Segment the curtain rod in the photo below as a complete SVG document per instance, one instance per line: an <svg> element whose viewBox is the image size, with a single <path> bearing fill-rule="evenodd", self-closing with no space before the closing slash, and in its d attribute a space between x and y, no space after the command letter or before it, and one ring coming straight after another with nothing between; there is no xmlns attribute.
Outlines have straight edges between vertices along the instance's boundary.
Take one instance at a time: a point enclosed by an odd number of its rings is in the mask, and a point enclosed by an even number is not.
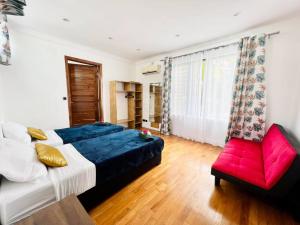
<svg viewBox="0 0 300 225"><path fill-rule="evenodd" d="M237 42L234 42L227 44L214 47L206 49L201 50L194 52L181 55L177 56L171 57L172 59L186 56L196 54L202 52L204 52L217 49L227 47L233 45L235 45L239 43L239 41L235 41ZM280 33L280 31L275 31L277 32L274 32L266 34L267 37L269 38L275 35L281 34ZM159 61L164 61L164 59L163 59Z"/></svg>

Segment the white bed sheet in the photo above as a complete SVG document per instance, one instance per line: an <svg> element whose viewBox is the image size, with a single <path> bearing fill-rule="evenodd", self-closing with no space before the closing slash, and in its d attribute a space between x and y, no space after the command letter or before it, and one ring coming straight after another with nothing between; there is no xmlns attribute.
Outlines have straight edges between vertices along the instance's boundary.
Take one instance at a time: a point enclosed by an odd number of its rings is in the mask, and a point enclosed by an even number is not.
<svg viewBox="0 0 300 225"><path fill-rule="evenodd" d="M41 143L53 146L59 146L63 145L63 141L59 135L53 130L46 130L48 131L44 131L48 139L46 140L33 141L31 144L33 148L34 147L35 147L36 142L37 143Z"/></svg>
<svg viewBox="0 0 300 225"><path fill-rule="evenodd" d="M0 222L2 225L6 225L14 223L51 204L62 199L67 196L74 193L74 194L78 195L88 190L96 185L96 169L95 165L83 157L71 144L68 144L57 147L65 157L68 163L67 167L48 168L48 175L31 182L20 183L9 181L4 178L3 177L0 186Z"/></svg>
<svg viewBox="0 0 300 225"><path fill-rule="evenodd" d="M48 175L31 182L19 183L9 181L3 178L0 187L0 222L4 225L11 224L16 222L30 215L34 212L38 210L47 206L56 201L56 196L54 187Z"/></svg>
<svg viewBox="0 0 300 225"><path fill-rule="evenodd" d="M50 179L52 180L56 192L57 200L60 200L71 194L75 194L78 195L92 188L96 185L96 168L94 164L85 158L76 150L74 146L70 144L65 145L57 147L67 160L68 164L66 167L49 168L48 170Z"/></svg>

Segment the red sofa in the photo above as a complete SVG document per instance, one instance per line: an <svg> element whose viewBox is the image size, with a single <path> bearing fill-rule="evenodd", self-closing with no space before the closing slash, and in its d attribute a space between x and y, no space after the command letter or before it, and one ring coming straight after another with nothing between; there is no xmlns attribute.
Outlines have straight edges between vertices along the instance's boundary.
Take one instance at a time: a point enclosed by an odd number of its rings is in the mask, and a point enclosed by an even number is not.
<svg viewBox="0 0 300 225"><path fill-rule="evenodd" d="M285 198L300 180L300 150L299 145L296 140L284 130L282 126L275 124L273 124L265 136L262 142L255 142L236 138L232 138L225 146L224 149L212 166L211 174L215 176L215 185L220 185L220 178L243 186L250 190L261 193L260 194L274 197Z"/></svg>

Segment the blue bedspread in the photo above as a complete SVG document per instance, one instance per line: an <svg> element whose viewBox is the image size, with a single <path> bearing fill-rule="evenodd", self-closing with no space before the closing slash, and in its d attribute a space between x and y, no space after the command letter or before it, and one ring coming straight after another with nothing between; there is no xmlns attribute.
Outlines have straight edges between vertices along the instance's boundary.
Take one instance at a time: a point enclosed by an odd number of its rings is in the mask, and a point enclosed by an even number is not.
<svg viewBox="0 0 300 225"><path fill-rule="evenodd" d="M93 124L89 124L76 127L60 129L53 130L62 138L62 139L65 145L66 144L82 140L89 139L109 134L122 131L124 130L124 126L116 125L108 123L95 123Z"/></svg>
<svg viewBox="0 0 300 225"><path fill-rule="evenodd" d="M84 157L96 165L97 185L105 182L117 176L141 165L145 162L161 154L164 146L164 142L161 138L153 136L152 140L147 141L139 137L139 132L135 130L128 130L92 139L79 141L72 144Z"/></svg>

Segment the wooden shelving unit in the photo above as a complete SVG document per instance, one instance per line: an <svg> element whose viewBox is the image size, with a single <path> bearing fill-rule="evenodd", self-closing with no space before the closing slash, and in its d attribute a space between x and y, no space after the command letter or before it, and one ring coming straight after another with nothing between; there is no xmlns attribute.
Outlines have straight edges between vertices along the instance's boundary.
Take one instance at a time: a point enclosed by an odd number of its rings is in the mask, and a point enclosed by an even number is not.
<svg viewBox="0 0 300 225"><path fill-rule="evenodd" d="M117 120L117 124L122 124L130 122L134 121L133 120L125 119L120 119L122 120Z"/></svg>
<svg viewBox="0 0 300 225"><path fill-rule="evenodd" d="M142 120L143 92L143 88L142 84L137 82L115 81L111 81L110 84L110 119L112 123L119 124L125 124L131 129L137 128L138 129L142 127ZM128 119L121 119L117 118L118 112L117 103L118 93L125 93L125 97L127 98L128 104L127 102L128 108Z"/></svg>
<svg viewBox="0 0 300 225"><path fill-rule="evenodd" d="M135 90L135 128L140 129L142 126L142 115L143 97L143 87L141 83L136 83Z"/></svg>
<svg viewBox="0 0 300 225"><path fill-rule="evenodd" d="M159 124L161 123L161 98L162 90L161 86L154 85L150 85L150 95L154 96L154 115L150 115L150 117L151 127L158 128L159 128Z"/></svg>

